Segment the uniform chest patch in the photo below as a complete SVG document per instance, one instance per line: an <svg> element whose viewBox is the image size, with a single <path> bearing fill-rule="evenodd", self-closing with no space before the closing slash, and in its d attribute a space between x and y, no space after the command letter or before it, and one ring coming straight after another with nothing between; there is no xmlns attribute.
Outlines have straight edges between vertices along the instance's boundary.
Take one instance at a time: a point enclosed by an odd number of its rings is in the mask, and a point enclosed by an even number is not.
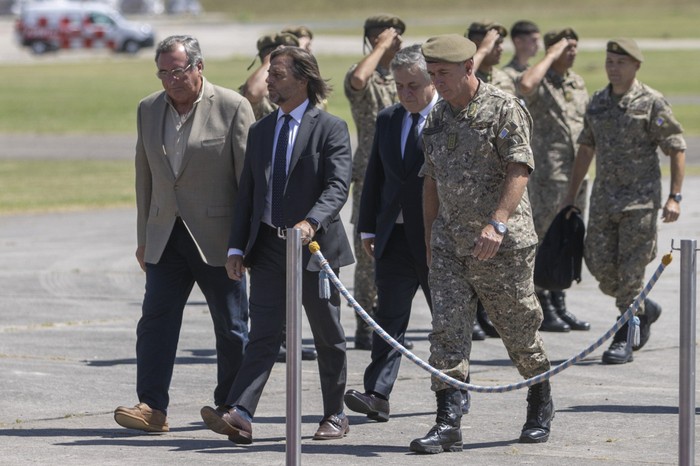
<svg viewBox="0 0 700 466"><path fill-rule="evenodd" d="M449 150L453 150L456 148L457 144L457 134L455 133L449 133L447 139L447 149Z"/></svg>

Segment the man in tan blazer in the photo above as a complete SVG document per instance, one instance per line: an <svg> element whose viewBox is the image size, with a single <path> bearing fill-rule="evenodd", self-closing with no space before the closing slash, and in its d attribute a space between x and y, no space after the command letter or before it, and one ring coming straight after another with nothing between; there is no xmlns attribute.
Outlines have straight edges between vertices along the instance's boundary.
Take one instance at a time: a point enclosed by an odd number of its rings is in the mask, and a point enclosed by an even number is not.
<svg viewBox="0 0 700 466"><path fill-rule="evenodd" d="M157 76L165 89L142 99L138 109L138 137L135 156L138 242L136 257L147 278L141 318L137 327L137 394L140 402L133 408L120 406L115 411L115 421L124 427L153 432L167 432L168 390L172 375L184 307L196 281L207 301L214 325L218 372L214 400L217 406L223 404L239 368L248 338L248 304L245 282L229 280L225 268L228 236L245 154L248 127L255 121L250 104L236 92L213 85L203 77L203 57L197 40L189 36L171 36L161 42L156 51Z"/></svg>

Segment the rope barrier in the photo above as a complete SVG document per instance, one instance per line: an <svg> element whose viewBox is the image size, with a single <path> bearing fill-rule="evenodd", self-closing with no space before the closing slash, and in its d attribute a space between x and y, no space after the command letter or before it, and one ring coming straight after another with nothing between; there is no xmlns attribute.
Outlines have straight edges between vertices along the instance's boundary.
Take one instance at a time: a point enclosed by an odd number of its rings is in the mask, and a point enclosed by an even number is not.
<svg viewBox="0 0 700 466"><path fill-rule="evenodd" d="M598 348L634 317L633 324L629 326L631 334L638 325L638 318L634 314L652 289L665 269L672 261L671 253L664 255L659 265L641 292L611 328L590 346L579 353L547 371L529 379L507 385L491 386L483 386L462 382L451 377L436 369L408 350L381 328L357 302L338 278L321 252L318 243L313 242L309 244L309 251L318 258L322 270L320 281L331 280L335 286L357 313L370 327L375 332L391 346L408 359L435 377L457 389L485 393L502 393L528 387L545 381L581 360ZM628 338L628 345L632 345L632 339ZM321 283L319 288L326 289L325 285Z"/></svg>

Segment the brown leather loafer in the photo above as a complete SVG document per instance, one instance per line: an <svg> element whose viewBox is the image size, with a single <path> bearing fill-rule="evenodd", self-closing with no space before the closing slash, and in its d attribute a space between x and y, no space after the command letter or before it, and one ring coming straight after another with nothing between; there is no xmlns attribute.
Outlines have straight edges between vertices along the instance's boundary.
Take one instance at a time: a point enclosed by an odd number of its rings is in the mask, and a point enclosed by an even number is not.
<svg viewBox="0 0 700 466"><path fill-rule="evenodd" d="M224 411L219 408L215 409L207 406L202 408L200 412L202 418L207 427L217 433L228 436L229 440L238 444L252 444L252 424L233 408L228 411Z"/></svg>
<svg viewBox="0 0 700 466"><path fill-rule="evenodd" d="M346 415L342 419L336 415L331 415L320 422L320 426L312 438L315 440L329 440L342 439L349 431L349 421Z"/></svg>
<svg viewBox="0 0 700 466"><path fill-rule="evenodd" d="M165 413L159 410L150 408L146 403L140 403L132 408L120 406L114 411L114 418L117 423L123 427L148 432L168 432L169 428Z"/></svg>

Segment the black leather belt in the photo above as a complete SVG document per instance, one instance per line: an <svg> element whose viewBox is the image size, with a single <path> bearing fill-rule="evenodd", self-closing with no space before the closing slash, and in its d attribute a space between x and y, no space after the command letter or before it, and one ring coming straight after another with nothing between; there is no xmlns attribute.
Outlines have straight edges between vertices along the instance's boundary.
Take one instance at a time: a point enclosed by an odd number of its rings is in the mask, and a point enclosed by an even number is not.
<svg viewBox="0 0 700 466"><path fill-rule="evenodd" d="M260 231L268 234L273 235L280 239L286 239L286 228L278 227L273 227L261 221L261 226Z"/></svg>

